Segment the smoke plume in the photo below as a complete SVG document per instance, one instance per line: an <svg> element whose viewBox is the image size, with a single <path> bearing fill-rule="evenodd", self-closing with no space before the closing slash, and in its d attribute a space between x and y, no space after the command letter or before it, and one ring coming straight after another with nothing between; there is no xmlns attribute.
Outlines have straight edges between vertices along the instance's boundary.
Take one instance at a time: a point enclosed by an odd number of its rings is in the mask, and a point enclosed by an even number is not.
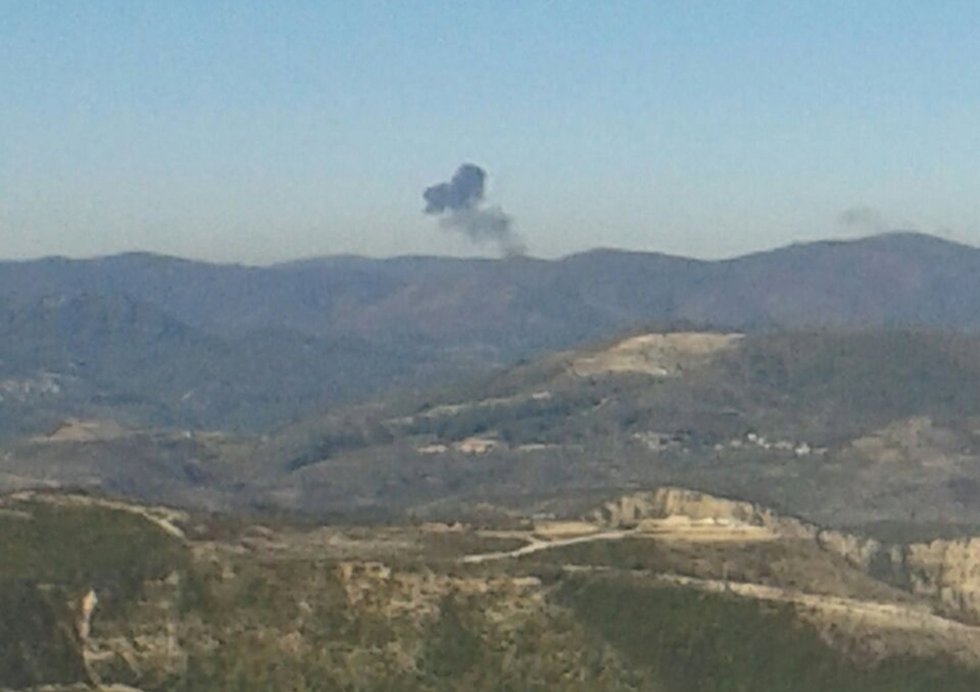
<svg viewBox="0 0 980 692"><path fill-rule="evenodd" d="M883 213L876 208L864 206L857 206L846 209L839 214L838 219L839 224L845 228L858 230L862 232L877 234L888 232L891 228Z"/></svg>
<svg viewBox="0 0 980 692"><path fill-rule="evenodd" d="M526 249L523 240L512 230L512 218L498 206L485 204L484 195L487 173L477 165L467 163L460 166L450 180L427 188L422 195L426 205L424 210L426 214L439 216L441 225L445 228L461 232L474 242L481 244L493 243L504 256L523 255Z"/></svg>

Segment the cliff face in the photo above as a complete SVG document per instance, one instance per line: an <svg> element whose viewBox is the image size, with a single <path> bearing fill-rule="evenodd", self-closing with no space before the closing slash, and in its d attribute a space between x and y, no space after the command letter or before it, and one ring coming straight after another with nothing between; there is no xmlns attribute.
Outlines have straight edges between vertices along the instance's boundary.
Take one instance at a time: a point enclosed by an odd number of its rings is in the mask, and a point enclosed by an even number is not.
<svg viewBox="0 0 980 692"><path fill-rule="evenodd" d="M909 578L909 586L915 593L932 597L939 601L944 609L974 622L980 622L980 537L952 540L936 540L929 543L908 545L904 555L904 566Z"/></svg>
<svg viewBox="0 0 980 692"><path fill-rule="evenodd" d="M980 623L980 537L954 540L943 540L905 545L889 545L870 538L834 530L826 530L791 517L782 516L770 509L753 503L722 498L691 490L667 487L654 491L631 494L606 503L590 515L589 519L605 527L632 527L645 519L665 519L671 517L684 517L694 520L710 520L726 524L742 524L764 528L781 537L811 540L824 550L842 557L849 563L867 573L919 595L934 599L944 611L960 619Z"/></svg>
<svg viewBox="0 0 980 692"><path fill-rule="evenodd" d="M591 519L604 526L626 527L635 525L643 519L662 519L678 516L698 520L712 520L720 523L763 527L783 537L817 540L821 533L830 533L794 518L781 516L770 509L753 503L722 498L696 491L681 488L665 487L654 491L631 494L606 503L590 515ZM829 545L846 547L842 541L832 541Z"/></svg>

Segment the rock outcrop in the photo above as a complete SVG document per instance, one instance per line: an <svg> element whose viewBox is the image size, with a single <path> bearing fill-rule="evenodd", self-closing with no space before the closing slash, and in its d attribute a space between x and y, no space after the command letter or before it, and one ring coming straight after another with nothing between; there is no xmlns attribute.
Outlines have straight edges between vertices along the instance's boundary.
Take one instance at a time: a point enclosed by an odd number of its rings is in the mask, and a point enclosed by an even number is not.
<svg viewBox="0 0 980 692"><path fill-rule="evenodd" d="M634 526L643 519L663 519L673 516L683 516L694 520L707 519L768 528L782 536L815 539L819 532L817 528L794 518L781 516L772 510L757 504L714 496L706 493L681 488L665 487L654 491L631 494L607 503L591 514L590 518L602 526L626 527Z"/></svg>
<svg viewBox="0 0 980 692"><path fill-rule="evenodd" d="M693 520L711 519L720 522L763 527L782 537L812 540L823 550L841 556L850 564L873 576L917 594L931 598L948 614L964 621L980 623L980 537L901 545L890 545L871 538L835 530L825 530L792 517L781 516L769 508L749 502L728 499L682 488L665 487L654 491L631 494L606 503L589 515L589 519L601 526L623 528L635 526L645 519L665 519L671 517L686 517Z"/></svg>
<svg viewBox="0 0 980 692"><path fill-rule="evenodd" d="M961 618L980 623L980 538L965 538L954 540L937 540L927 543L908 545L904 552L904 566L909 579L909 586L915 593L932 597L940 603L944 610Z"/></svg>

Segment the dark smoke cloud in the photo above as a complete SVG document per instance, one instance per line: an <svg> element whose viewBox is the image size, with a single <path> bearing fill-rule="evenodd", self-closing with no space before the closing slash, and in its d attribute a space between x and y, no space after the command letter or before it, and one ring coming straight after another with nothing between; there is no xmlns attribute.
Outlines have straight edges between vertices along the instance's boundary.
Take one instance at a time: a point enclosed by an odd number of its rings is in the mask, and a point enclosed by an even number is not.
<svg viewBox="0 0 980 692"><path fill-rule="evenodd" d="M423 194L426 204L425 212L431 214L438 214L448 210L455 211L472 208L479 204L483 200L486 174L482 168L472 164L462 164L448 183L441 183L427 188Z"/></svg>
<svg viewBox="0 0 980 692"><path fill-rule="evenodd" d="M498 206L489 206L484 204L486 172L478 166L466 163L460 166L450 181L431 186L424 191L425 213L440 216L440 224L445 228L461 232L475 243L495 243L504 256L523 255L526 249L522 239L512 230L512 219Z"/></svg>

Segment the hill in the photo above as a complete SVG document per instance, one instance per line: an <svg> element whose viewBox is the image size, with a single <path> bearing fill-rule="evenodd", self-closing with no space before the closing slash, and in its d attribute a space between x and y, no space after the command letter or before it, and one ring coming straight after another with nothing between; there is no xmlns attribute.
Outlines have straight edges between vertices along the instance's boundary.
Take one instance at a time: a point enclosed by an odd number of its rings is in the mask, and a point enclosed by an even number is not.
<svg viewBox="0 0 980 692"><path fill-rule="evenodd" d="M0 686L5 689L208 690L330 689L479 690L870 690L974 690L980 682L980 629L973 624L975 612L939 595L938 578L946 595L970 594L973 582L953 576L964 563L923 560L918 545L887 547L906 557L884 576L862 556L885 553L886 548L864 538L830 532L761 507L671 487L607 500L574 522L528 521L506 528L464 524L302 525L259 517L234 519L70 494L29 492L0 497L0 544L6 557L0 568Z"/></svg>
<svg viewBox="0 0 980 692"><path fill-rule="evenodd" d="M825 327L918 327L974 331L980 324L980 250L906 232L851 241L802 244L724 261L701 261L656 254L598 250L553 261L519 258L503 261L410 257L376 260L345 256L301 261L266 267L210 264L138 253L88 260L49 259L0 263L0 308L3 314L0 359L0 393L8 403L44 391L44 400L5 415L6 431L50 425L60 416L112 415L143 425L265 429L328 406L370 398L396 384L410 386L483 370L641 325L681 325L746 330ZM78 397L71 396L69 382L82 382ZM98 400L102 407L79 405Z"/></svg>
<svg viewBox="0 0 980 692"><path fill-rule="evenodd" d="M461 384L412 403L339 412L283 429L256 448L257 456L280 460L279 496L307 510L372 507L438 517L470 511L482 502L501 510L525 513L574 511L603 491L672 483L762 502L826 525L896 532L969 532L980 523L980 396L980 338L943 332L819 330L777 333L641 333L529 361L476 383Z"/></svg>
<svg viewBox="0 0 980 692"><path fill-rule="evenodd" d="M104 418L74 419L6 445L0 457L0 488L83 487L142 500L229 511L267 510L316 516L386 520L513 517L580 512L602 494L655 485L674 484L761 502L820 524L904 540L972 535L980 522L980 337L941 332L808 330L777 333L639 332L530 360L497 373L361 405L334 408L264 434L172 430L123 425Z"/></svg>

